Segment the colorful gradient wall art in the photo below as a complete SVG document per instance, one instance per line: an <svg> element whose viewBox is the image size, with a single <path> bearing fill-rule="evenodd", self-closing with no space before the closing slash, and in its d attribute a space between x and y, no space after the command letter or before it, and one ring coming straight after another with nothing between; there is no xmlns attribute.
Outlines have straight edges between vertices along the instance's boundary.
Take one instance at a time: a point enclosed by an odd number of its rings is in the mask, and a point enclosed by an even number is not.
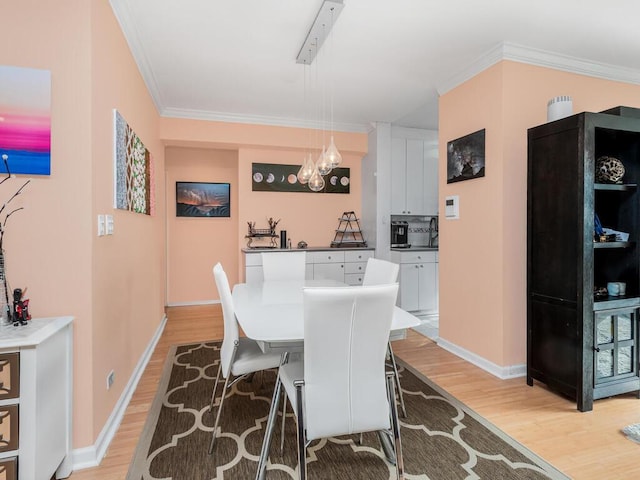
<svg viewBox="0 0 640 480"><path fill-rule="evenodd" d="M11 174L51 175L51 72L44 70L0 65L0 155L7 154ZM0 161L0 173L6 173L6 167Z"/></svg>

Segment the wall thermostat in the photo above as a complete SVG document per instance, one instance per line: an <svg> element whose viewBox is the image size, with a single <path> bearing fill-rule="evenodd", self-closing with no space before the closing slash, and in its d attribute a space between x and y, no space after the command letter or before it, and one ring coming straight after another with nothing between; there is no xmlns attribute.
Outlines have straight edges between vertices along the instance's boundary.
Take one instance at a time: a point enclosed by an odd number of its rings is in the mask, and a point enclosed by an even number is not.
<svg viewBox="0 0 640 480"><path fill-rule="evenodd" d="M454 195L452 196L445 196L445 219L459 219L459 195Z"/></svg>

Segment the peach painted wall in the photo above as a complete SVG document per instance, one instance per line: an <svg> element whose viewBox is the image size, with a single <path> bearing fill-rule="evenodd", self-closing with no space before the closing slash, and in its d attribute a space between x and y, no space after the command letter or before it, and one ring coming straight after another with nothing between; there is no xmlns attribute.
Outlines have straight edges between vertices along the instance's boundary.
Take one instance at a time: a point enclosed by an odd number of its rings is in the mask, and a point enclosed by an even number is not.
<svg viewBox="0 0 640 480"><path fill-rule="evenodd" d="M160 324L164 314L166 279L165 238L166 221L164 145L158 139L158 114L107 0L93 0L91 13L92 41L91 47L92 69L91 97L92 101L92 207L90 237L93 247L92 272L92 325L93 363L80 363L91 369L92 389L94 410L91 443L96 439L113 410L143 353ZM141 139L152 156L154 164L156 205L154 216L114 209L113 126L113 111L115 107ZM113 215L115 228L112 236L96 237L96 217L100 213ZM106 377L112 369L115 373L115 382L109 391L106 387Z"/></svg>
<svg viewBox="0 0 640 480"><path fill-rule="evenodd" d="M52 127L51 138L51 176L33 177L21 200L26 209L11 217L4 240L8 280L12 286L28 287L31 314L35 317L74 315L74 385L86 385L84 389L76 388L74 394L74 446L88 445L93 442L93 409L91 360L93 356L92 333L92 294L91 285L93 217L92 213L91 52L90 3L82 0L66 0L58 2L42 2L35 0L9 0L2 3L0 22L3 46L0 50L0 64L50 70L52 79L51 102ZM6 183L1 191L6 195Z"/></svg>
<svg viewBox="0 0 640 480"><path fill-rule="evenodd" d="M546 122L546 104L549 99L558 95L570 95L573 99L574 112L599 111L619 105L640 107L640 86L621 83L503 60L440 98L440 197L442 203L447 195L460 195L460 220L443 220L440 225L440 334L444 339L503 367L521 365L526 362L526 193L527 129ZM450 140L486 127L486 178L446 185L446 143Z"/></svg>
<svg viewBox="0 0 640 480"><path fill-rule="evenodd" d="M167 147L166 151L167 233L168 295L167 301L169 305L189 303L207 303L219 298L212 275L212 267L218 262L222 263L232 285L238 282L237 267L239 260L239 250L237 246L239 199L237 183L238 173L238 151L229 150L203 149L179 147ZM176 181L217 182L227 182L231 184L231 218L196 218L176 217L176 204L175 187Z"/></svg>
<svg viewBox="0 0 640 480"><path fill-rule="evenodd" d="M277 230L286 229L294 245L303 238L311 246L329 246L338 225L338 219L343 211L353 210L361 214L361 162L367 150L367 134L335 132L335 141L343 156L343 166L351 168L351 194L327 194L268 192L251 192L252 162L291 164L300 164L309 140L316 133L306 129L167 118L160 118L160 134L170 153L167 182L169 244L167 253L169 264L168 302L185 303L218 300L217 292L211 289L210 270L215 261L221 260L232 284L244 279L242 248L246 246L247 221L256 221L256 228L267 228L267 218L281 219ZM190 181L209 181L217 175L224 176L220 163L230 161L225 149L233 151L237 161L237 175L230 187L238 196L233 222L219 223L225 229L214 233L226 236L221 254L214 254L208 242L191 251L185 261L190 264L204 258L206 268L198 270L197 279L191 279L189 269L177 266L190 235L201 233L205 229L199 221L179 222L173 220L171 192L173 179L182 176L180 157L192 159L186 168L192 175ZM233 248L229 248L227 242L233 242ZM184 285L192 286L185 290Z"/></svg>
<svg viewBox="0 0 640 480"><path fill-rule="evenodd" d="M163 190L159 191L160 208L155 218L135 218L130 214L113 211L112 108L119 108L156 157L162 185L164 165L162 148L157 139L157 115L111 11L108 0L62 0L55 2L32 0L8 0L3 2L0 23L5 48L0 48L0 64L51 70L52 94L51 176L34 178L23 196L25 210L12 217L5 240L8 278L13 286L27 286L33 317L74 315L74 449L94 444L143 351L162 318L164 301L164 225ZM116 233L111 237L96 238L96 213L114 213ZM111 367L116 370L116 381L111 390L106 391L106 374Z"/></svg>

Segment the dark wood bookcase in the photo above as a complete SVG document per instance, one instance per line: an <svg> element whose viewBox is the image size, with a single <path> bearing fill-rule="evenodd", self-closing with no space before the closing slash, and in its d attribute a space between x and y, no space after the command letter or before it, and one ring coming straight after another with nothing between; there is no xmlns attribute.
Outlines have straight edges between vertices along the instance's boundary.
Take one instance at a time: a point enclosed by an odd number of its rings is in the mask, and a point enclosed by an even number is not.
<svg viewBox="0 0 640 480"><path fill-rule="evenodd" d="M586 112L528 129L527 278L527 384L532 385L535 380L545 383L549 388L576 400L579 411L592 411L594 399L640 390L640 378L638 370L638 316L640 309L640 159L640 110L624 107L616 107L601 113ZM615 157L623 162L626 172L620 184L596 183L595 168L597 159L602 156ZM629 234L628 241L594 242L594 215L597 214L603 226ZM595 296L594 288L607 286L607 282L626 282L626 294L621 296Z"/></svg>

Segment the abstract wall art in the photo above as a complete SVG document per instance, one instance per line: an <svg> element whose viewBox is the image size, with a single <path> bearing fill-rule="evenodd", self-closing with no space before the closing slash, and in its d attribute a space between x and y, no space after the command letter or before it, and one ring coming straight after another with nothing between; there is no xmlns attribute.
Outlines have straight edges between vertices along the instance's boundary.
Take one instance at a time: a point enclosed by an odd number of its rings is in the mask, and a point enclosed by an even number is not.
<svg viewBox="0 0 640 480"><path fill-rule="evenodd" d="M176 182L176 216L181 217L230 217L230 183L180 182Z"/></svg>
<svg viewBox="0 0 640 480"><path fill-rule="evenodd" d="M7 66L0 66L0 156L6 154L9 158L9 168L12 174L51 175L51 72L45 70ZM7 173L5 166L0 161L0 173Z"/></svg>
<svg viewBox="0 0 640 480"><path fill-rule="evenodd" d="M151 155L143 143L117 110L114 110L114 141L115 169L114 176L115 208L150 215L155 214L155 189L153 163Z"/></svg>

